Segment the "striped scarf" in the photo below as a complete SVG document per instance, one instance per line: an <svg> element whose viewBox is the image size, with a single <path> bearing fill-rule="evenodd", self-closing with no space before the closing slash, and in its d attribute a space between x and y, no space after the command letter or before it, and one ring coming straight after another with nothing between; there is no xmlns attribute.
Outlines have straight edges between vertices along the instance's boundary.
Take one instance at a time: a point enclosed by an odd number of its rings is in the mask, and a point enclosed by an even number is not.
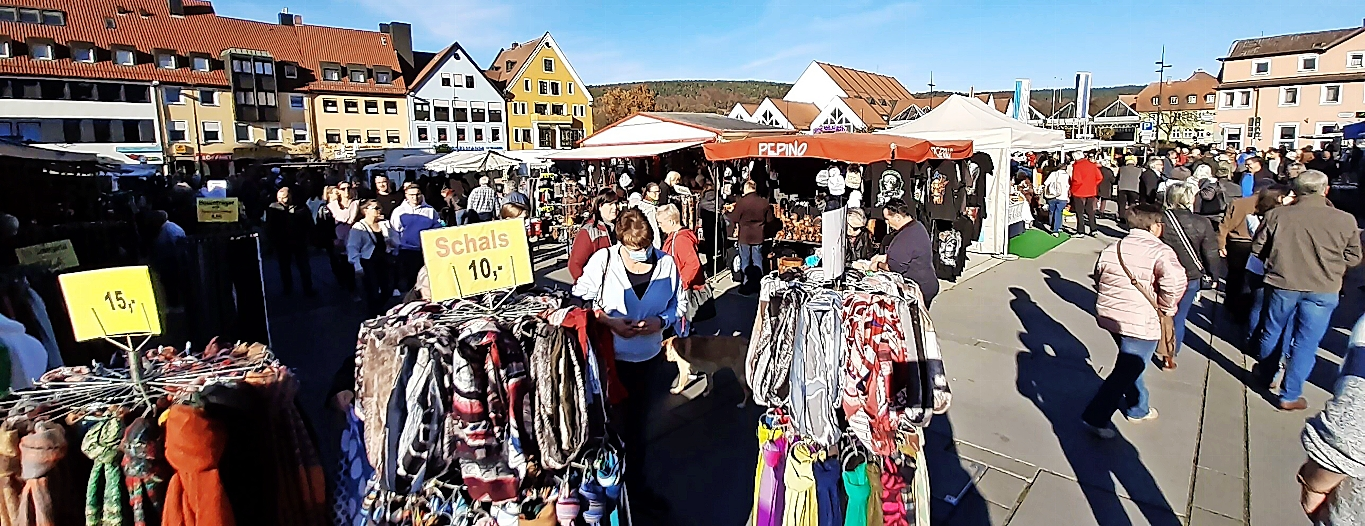
<svg viewBox="0 0 1365 526"><path fill-rule="evenodd" d="M122 468L133 520L132 526L158 526L161 522L164 487L171 474L163 459L160 429L155 423L139 416L124 431L121 446L123 454Z"/></svg>
<svg viewBox="0 0 1365 526"><path fill-rule="evenodd" d="M121 474L118 461L121 453L119 447L123 429L119 418L106 417L93 421L81 443L81 450L93 463L87 484L85 508L86 526L121 526L124 522L122 511L122 491Z"/></svg>
<svg viewBox="0 0 1365 526"><path fill-rule="evenodd" d="M546 324L539 328L533 352L530 357L530 375L535 387L533 414L533 429L543 462L550 469L563 469L576 457L588 438L588 413L583 354L576 346L575 336L567 329Z"/></svg>

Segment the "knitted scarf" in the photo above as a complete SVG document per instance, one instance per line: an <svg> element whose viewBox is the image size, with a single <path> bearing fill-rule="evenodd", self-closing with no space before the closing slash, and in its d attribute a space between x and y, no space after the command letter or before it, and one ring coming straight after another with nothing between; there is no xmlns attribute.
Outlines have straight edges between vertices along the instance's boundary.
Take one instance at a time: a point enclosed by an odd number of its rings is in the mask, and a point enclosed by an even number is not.
<svg viewBox="0 0 1365 526"><path fill-rule="evenodd" d="M122 526L124 519L122 513L123 487L119 465L120 451L119 447L123 429L120 420L115 417L103 417L93 421L81 443L81 451L93 461L86 489L85 516L87 526Z"/></svg>
<svg viewBox="0 0 1365 526"><path fill-rule="evenodd" d="M220 478L218 466L226 445L227 433L222 424L209 418L203 410L177 403L168 410L165 425L166 431L165 458L176 471L168 486L162 520L165 526L235 526L235 518Z"/></svg>
<svg viewBox="0 0 1365 526"><path fill-rule="evenodd" d="M749 353L746 363L746 370L755 401L760 404L772 407L784 406L787 402L793 347L802 293L798 290L777 288L769 296L766 302L760 301L761 332L750 343ZM763 289L765 294L774 288L786 285L771 275L764 279Z"/></svg>
<svg viewBox="0 0 1365 526"><path fill-rule="evenodd" d="M166 482L171 476L169 466L164 462L160 428L152 421L140 417L133 420L124 432L121 446L123 453L122 468L129 504L132 511L132 526L155 526L160 525L163 511L163 496Z"/></svg>
<svg viewBox="0 0 1365 526"><path fill-rule="evenodd" d="M45 421L37 424L33 433L21 439L19 444L22 467L21 476L25 482L19 501L16 523L21 526L51 526L55 524L54 510L52 496L48 484L47 476L67 453L67 444L64 427L56 423Z"/></svg>
<svg viewBox="0 0 1365 526"><path fill-rule="evenodd" d="M582 352L576 347L574 335L564 328L546 324L539 327L534 351L530 356L530 374L535 390L532 425L543 462L550 469L563 469L576 457L588 438L588 409L584 382L585 374Z"/></svg>
<svg viewBox="0 0 1365 526"><path fill-rule="evenodd" d="M19 478L21 469L18 431L7 423L0 430L0 526L15 526L14 518L17 514L22 483Z"/></svg>

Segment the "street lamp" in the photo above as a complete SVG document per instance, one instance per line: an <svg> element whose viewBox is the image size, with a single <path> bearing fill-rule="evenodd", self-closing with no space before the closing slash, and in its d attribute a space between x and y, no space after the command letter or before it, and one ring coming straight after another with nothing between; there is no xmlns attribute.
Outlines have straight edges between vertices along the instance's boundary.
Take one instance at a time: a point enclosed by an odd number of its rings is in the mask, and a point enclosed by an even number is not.
<svg viewBox="0 0 1365 526"><path fill-rule="evenodd" d="M1164 71L1172 66L1164 61L1165 49L1163 44L1161 56L1161 60L1155 62L1157 69L1154 71L1158 73L1158 84L1159 88L1156 109L1156 120L1154 128L1154 147L1159 146L1159 139L1161 116L1161 104L1164 100Z"/></svg>

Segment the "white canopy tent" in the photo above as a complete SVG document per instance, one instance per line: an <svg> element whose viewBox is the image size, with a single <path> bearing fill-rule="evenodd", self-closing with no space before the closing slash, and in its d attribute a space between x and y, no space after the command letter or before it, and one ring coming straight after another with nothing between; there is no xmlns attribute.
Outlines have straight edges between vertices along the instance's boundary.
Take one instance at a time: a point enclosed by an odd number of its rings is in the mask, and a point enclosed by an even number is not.
<svg viewBox="0 0 1365 526"><path fill-rule="evenodd" d="M510 168L519 166L521 161L498 152L499 151L475 151L453 152L425 164L424 168L428 171L450 173L459 173L493 171L504 171Z"/></svg>
<svg viewBox="0 0 1365 526"><path fill-rule="evenodd" d="M995 170L987 177L986 216L983 221L981 237L971 246L974 251L995 254L1004 253L1007 249L1009 224L1022 213L1011 214L1010 197L1012 186L1009 167L1010 151L1044 151L1060 149L1066 144L1065 134L1061 131L1036 127L1002 114L975 97L953 95L927 114L915 120L877 133L882 133L931 140L972 140L974 151L989 154Z"/></svg>

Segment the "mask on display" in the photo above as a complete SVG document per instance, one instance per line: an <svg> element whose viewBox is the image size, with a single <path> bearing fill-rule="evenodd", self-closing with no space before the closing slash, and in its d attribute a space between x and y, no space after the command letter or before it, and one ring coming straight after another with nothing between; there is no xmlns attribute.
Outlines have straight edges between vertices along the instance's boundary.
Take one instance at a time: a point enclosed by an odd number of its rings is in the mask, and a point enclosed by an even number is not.
<svg viewBox="0 0 1365 526"><path fill-rule="evenodd" d="M649 249L648 248L637 251L627 249L627 253L629 258L634 261L642 263L647 262L649 257Z"/></svg>
<svg viewBox="0 0 1365 526"><path fill-rule="evenodd" d="M894 170L887 170L881 173L879 180L879 192L877 198L876 206L883 206L889 201L893 199L901 199L904 195L904 185L902 175L898 172Z"/></svg>

